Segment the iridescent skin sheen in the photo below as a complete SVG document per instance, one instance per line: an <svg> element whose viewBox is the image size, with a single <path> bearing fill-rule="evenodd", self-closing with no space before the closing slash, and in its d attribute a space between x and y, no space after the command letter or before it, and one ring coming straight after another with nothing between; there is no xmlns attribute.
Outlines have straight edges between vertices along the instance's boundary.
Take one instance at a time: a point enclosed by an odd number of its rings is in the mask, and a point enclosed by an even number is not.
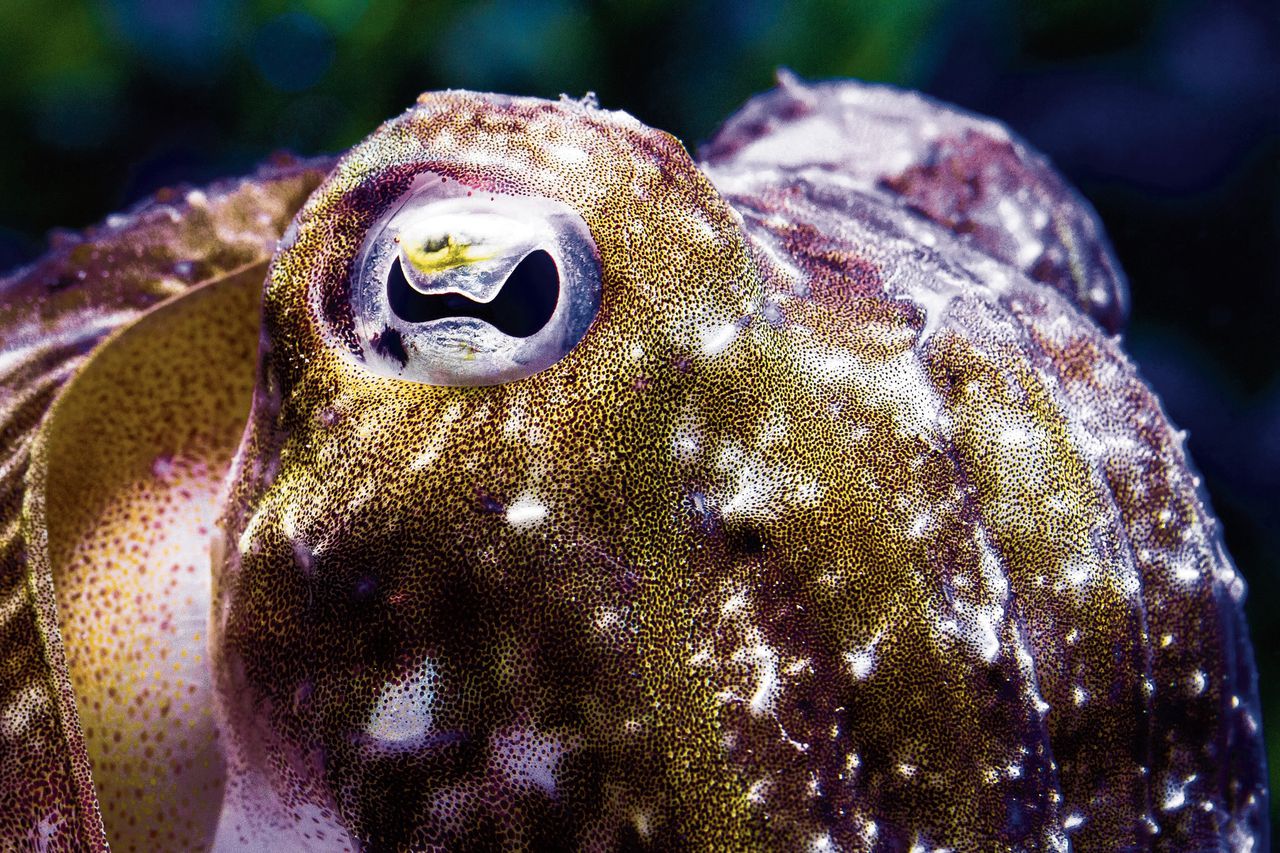
<svg viewBox="0 0 1280 853"><path fill-rule="evenodd" d="M1268 828L1260 717L1238 578L1175 431L1119 346L1125 287L1092 212L1042 160L997 125L895 90L852 83L809 86L785 76L779 89L750 102L693 161L675 138L593 105L452 92L429 94L339 160L284 231L285 222L330 164L297 164L102 228L2 285L0 608L11 665L0 673L0 837L74 847L268 849L671 849L966 850L1266 849ZM543 369L512 379L524 356L489 371L483 336L423 374L415 330L444 327L370 316L402 259L417 295L502 251L503 233L474 225L485 251L435 233L477 210L582 224L594 257L571 235L558 273L582 288L595 320ZM100 256L179 243L205 267L191 288L167 284L174 251L100 263L102 281L49 288ZM378 243L408 199L448 201L401 231L411 246ZM262 243L285 233L268 269Z"/></svg>

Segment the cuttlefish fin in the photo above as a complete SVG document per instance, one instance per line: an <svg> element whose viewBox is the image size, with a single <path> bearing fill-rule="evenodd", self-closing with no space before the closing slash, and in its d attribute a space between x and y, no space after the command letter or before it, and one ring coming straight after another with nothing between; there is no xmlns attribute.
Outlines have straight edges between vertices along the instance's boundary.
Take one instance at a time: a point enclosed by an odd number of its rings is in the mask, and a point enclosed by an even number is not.
<svg viewBox="0 0 1280 853"><path fill-rule="evenodd" d="M28 549L28 584L53 685L52 694L75 781L80 842L95 847L108 840L117 849L203 849L213 842L226 774L213 713L213 690L207 649L210 585L210 541L219 509L219 494L247 417L253 391L261 290L267 263L261 261L201 285L154 307L101 344L59 394L39 428L32 450L22 522Z"/></svg>

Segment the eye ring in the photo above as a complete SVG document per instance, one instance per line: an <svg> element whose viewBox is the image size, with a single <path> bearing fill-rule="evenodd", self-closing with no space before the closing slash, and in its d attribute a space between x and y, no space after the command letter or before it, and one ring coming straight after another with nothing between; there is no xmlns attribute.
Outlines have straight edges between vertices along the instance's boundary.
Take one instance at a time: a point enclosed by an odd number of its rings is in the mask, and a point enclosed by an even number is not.
<svg viewBox="0 0 1280 853"><path fill-rule="evenodd" d="M601 267L595 244L583 219L567 204L541 197L477 193L431 172L418 178L412 187L370 228L358 255L349 299L364 367L379 375L445 386L495 385L520 379L550 367L578 344L598 313L601 295Z"/></svg>

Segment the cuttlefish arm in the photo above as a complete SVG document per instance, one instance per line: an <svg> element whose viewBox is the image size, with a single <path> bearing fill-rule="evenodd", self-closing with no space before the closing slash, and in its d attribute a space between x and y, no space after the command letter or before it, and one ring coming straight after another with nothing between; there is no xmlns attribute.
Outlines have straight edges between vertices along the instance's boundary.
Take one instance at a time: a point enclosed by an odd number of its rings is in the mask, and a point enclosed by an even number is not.
<svg viewBox="0 0 1280 853"><path fill-rule="evenodd" d="M931 574L955 613L936 617L934 626L990 641L982 655L1000 659L1010 647L1025 664L1009 674L1008 690L1026 690L1033 713L1013 725L1022 731L1022 754L1001 769L995 715L934 754L987 753L985 778L946 797L946 810L994 808L1007 832L1038 822L1049 830L1040 843L1088 849L1267 847L1267 778L1254 661L1243 616L1244 582L1234 568L1179 432L1123 351L1119 337L1128 303L1125 282L1093 210L1039 155L998 123L896 88L845 81L808 85L783 73L779 88L750 100L701 152L703 170L738 212L768 282L765 300L777 321L808 324L817 340L858 353L856 313L871 302L898 307L916 328L902 376L895 393L937 416L919 435L949 467L957 492L920 517L934 542ZM955 704L991 713L1007 699L958 654L924 692L898 685L898 705L858 714L859 739L891 746L946 725L917 726L900 711L952 679L976 694ZM972 594L942 542L972 524L986 540L979 565L993 569L994 599ZM892 783L869 784L857 805L905 826L927 826L931 818L921 802L898 800ZM883 639L858 662L865 667L886 647ZM924 669L923 651L899 673ZM809 302L823 303L829 311L814 316ZM1013 639L995 640L1012 623Z"/></svg>
<svg viewBox="0 0 1280 853"><path fill-rule="evenodd" d="M247 406L247 391L223 375L251 384L258 292L268 258L290 219L330 166L327 161L281 161L250 177L189 191L169 190L82 233L56 235L48 255L0 282L0 661L0 839L54 849L100 849L109 835L121 848L200 844L200 812L217 804L187 808L155 792L185 774L209 780L210 770L183 766L200 748L177 725L207 714L209 697L193 692L167 705L150 701L177 684L178 634L200 630L163 615L165 607L186 610L188 580L173 573L181 555L157 553L156 543L175 544L194 517L178 506L217 487ZM188 401L207 401L222 421L192 419ZM199 459L180 453L200 439L206 443ZM208 445L213 438L230 443L225 453ZM156 536L162 518L170 529ZM166 644L173 659L159 658Z"/></svg>
<svg viewBox="0 0 1280 853"><path fill-rule="evenodd" d="M805 178L829 186L834 194L867 195L890 208L911 212L902 222L923 221L936 226L969 249L976 250L1057 291L1111 334L1121 330L1128 310L1127 286L1108 240L1091 207L1041 155L998 122L896 87L845 81L808 84L781 70L778 87L749 100L698 152L705 169L719 176L718 183L733 175L748 175L776 189ZM929 228L911 234L922 241L934 240Z"/></svg>

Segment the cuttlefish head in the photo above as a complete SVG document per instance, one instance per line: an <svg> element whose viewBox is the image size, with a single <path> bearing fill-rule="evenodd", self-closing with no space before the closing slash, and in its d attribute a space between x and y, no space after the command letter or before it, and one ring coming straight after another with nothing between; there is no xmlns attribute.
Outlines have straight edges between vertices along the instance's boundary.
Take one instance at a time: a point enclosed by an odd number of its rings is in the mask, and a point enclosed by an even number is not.
<svg viewBox="0 0 1280 853"><path fill-rule="evenodd" d="M697 579L687 561L698 530L687 504L688 471L672 435L691 409L741 395L742 370L699 370L702 359L725 348L759 304L761 287L734 215L673 137L586 104L446 93L428 95L344 157L294 221L271 267L265 291L260 361L251 415L233 470L214 557L212 647L230 778L222 831L251 839L254 828L304 815L365 841L418 845L468 831L594 834L613 839L639 810L675 826L683 790L701 789L702 807L733 821L741 796L716 797L724 783L708 685L671 661L690 627L679 605Z"/></svg>

